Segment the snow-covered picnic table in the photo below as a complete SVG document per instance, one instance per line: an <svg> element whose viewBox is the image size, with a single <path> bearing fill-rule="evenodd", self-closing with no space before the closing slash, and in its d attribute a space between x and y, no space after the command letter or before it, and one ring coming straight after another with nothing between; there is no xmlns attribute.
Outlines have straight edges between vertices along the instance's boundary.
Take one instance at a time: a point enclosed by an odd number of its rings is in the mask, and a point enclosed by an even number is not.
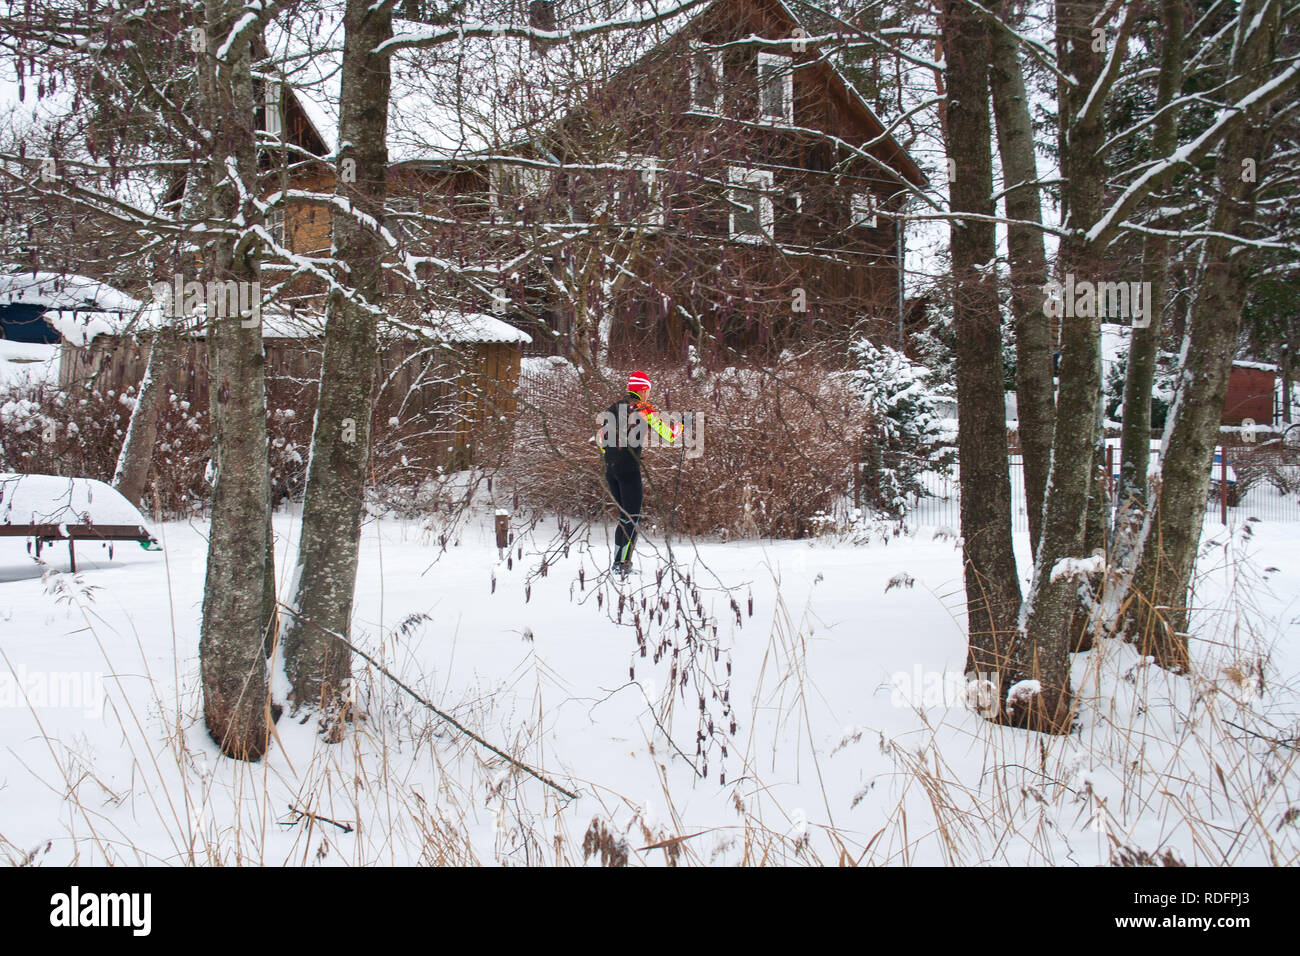
<svg viewBox="0 0 1300 956"><path fill-rule="evenodd" d="M21 537L33 539L38 558L44 542L68 540L72 571L76 571L75 540L113 541L118 540L136 541L146 548L157 549L158 544L138 509L109 485L95 479L0 472L0 537Z"/></svg>

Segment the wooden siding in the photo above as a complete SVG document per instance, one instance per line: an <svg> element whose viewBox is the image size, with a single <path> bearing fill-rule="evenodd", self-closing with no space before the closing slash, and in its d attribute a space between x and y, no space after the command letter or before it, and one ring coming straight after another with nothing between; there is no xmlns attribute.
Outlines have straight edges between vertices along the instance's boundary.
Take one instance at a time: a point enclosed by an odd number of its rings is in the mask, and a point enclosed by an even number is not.
<svg viewBox="0 0 1300 956"><path fill-rule="evenodd" d="M402 340L380 350L378 388L372 419L374 438L395 455L456 467L476 460L480 445L491 438L501 418L514 413L520 366L519 346L505 343L481 343L463 346ZM302 448L307 446L314 419L321 359L321 342L310 338L267 338L265 344L268 413L288 420L280 424ZM100 334L87 348L64 342L61 348L59 377L62 390L71 395L84 388L121 393L141 382L148 359L148 340ZM179 399L190 403L193 412L206 412L209 400L206 339L190 338L181 344L178 368L169 385Z"/></svg>

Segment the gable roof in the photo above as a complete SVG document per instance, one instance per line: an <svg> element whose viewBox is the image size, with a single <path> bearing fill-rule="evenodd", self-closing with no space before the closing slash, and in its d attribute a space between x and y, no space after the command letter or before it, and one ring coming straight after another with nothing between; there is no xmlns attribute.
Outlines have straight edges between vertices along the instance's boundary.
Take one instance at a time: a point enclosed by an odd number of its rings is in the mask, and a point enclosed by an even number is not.
<svg viewBox="0 0 1300 956"><path fill-rule="evenodd" d="M886 161L906 178L913 186L922 187L929 181L917 164L892 135L886 134L886 127L859 91L829 58L821 57L816 61L825 71L828 84L844 96L851 110L877 137L884 136L881 146L887 157ZM802 23L783 0L749 0L754 3L770 5L794 27L801 27ZM718 0L720 4L731 0Z"/></svg>
<svg viewBox="0 0 1300 956"><path fill-rule="evenodd" d="M457 102L451 103L438 98L443 91L395 80L390 135L393 158L411 166L445 166L460 160L480 160L518 150L545 139L545 130L555 129L591 101L594 93L574 97L563 81L573 77L557 71L556 59L567 55L565 46L540 56L533 53L528 40L512 38L464 40L442 66ZM615 39L603 35L594 41L613 45L601 53L617 66L608 76L583 74L580 60L569 65L588 86L599 80L604 88L624 82L691 33L734 9L754 11L783 26L779 33L766 39L776 42L806 27L783 0L716 0L652 28ZM886 126L827 54L800 61L798 69L815 71L820 80L877 142L869 152L913 186L922 187L928 179L904 148L886 130ZM519 102L501 103L501 86L508 86L515 100L528 103L522 110ZM519 110L518 116L507 115L511 107Z"/></svg>
<svg viewBox="0 0 1300 956"><path fill-rule="evenodd" d="M850 114L868 129L872 138L882 140L870 151L882 154L878 158L915 187L926 185L927 178L903 147L890 135L886 134L886 127L857 89L840 70L830 56L820 55L796 63L795 69L816 71L823 83L842 99ZM753 35L756 42L766 39L777 41L794 36L797 29L810 34L804 23L783 0L715 0L704 8L691 15L686 23L627 68L628 72L634 70L647 59L663 50L689 32L697 30L730 8L747 6L774 19L784 27L783 36L761 37ZM817 53L817 46L810 41L807 52Z"/></svg>

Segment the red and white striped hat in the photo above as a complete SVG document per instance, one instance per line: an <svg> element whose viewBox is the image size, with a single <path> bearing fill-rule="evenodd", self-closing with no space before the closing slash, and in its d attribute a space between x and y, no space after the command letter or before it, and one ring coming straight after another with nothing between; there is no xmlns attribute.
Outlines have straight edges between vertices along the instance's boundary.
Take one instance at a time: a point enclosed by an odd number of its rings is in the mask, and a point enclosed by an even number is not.
<svg viewBox="0 0 1300 956"><path fill-rule="evenodd" d="M629 377L627 388L631 392L644 393L648 392L651 386L651 382L647 374L641 371L634 371Z"/></svg>

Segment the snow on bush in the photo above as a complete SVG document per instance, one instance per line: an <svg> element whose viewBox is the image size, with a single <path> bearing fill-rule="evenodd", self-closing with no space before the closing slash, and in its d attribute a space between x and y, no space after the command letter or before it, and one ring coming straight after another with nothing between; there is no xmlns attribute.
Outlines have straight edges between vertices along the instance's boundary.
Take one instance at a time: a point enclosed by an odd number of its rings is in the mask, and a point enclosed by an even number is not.
<svg viewBox="0 0 1300 956"><path fill-rule="evenodd" d="M905 514L910 499L927 494L920 476L929 471L947 471L954 459L952 449L943 449L944 429L937 408L938 399L931 370L889 346L877 347L864 338L850 346L855 367L844 377L858 393L876 427L867 449L867 464L872 478L874 503L895 515Z"/></svg>

